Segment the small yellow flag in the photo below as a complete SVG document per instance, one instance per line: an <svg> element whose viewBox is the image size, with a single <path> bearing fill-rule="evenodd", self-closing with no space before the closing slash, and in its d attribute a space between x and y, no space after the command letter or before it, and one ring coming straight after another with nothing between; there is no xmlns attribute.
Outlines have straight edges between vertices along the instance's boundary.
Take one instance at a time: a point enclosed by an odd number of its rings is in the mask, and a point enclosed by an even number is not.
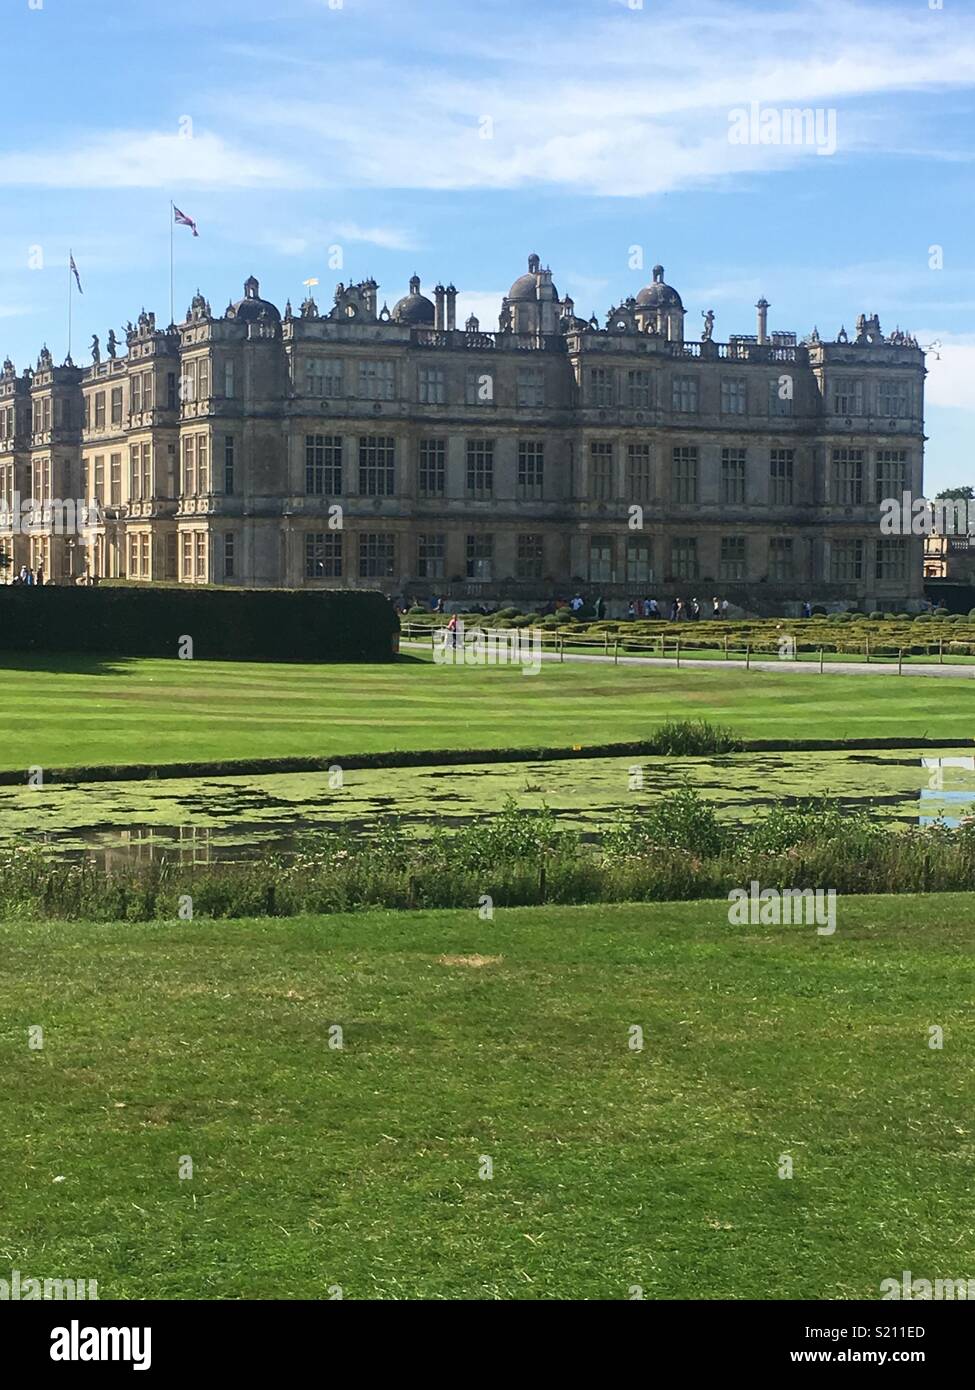
<svg viewBox="0 0 975 1390"><path fill-rule="evenodd" d="M303 281L303 285L307 287L316 286L319 284L319 280L316 276Z"/></svg>

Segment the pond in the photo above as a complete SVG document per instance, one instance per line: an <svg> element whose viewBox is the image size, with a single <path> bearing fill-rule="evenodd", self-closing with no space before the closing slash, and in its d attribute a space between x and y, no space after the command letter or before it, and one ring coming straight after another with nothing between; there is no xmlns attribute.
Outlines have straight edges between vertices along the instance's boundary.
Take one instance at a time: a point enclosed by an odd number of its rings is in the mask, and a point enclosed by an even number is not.
<svg viewBox="0 0 975 1390"><path fill-rule="evenodd" d="M0 847L37 843L60 855L94 854L103 861L171 856L185 862L223 858L240 859L297 851L314 833L344 828L369 835L383 819L395 818L420 834L430 833L434 823L449 829L491 815L510 797L519 807L549 807L563 823L593 835L620 808L635 808L686 782L711 801L722 820L745 823L774 804L826 797L847 809L865 810L877 821L916 826L941 818L950 826L975 813L975 756L950 749L887 752L731 754L703 758L597 759L344 772L342 787L330 787L327 773L87 784L25 788L0 788Z"/></svg>

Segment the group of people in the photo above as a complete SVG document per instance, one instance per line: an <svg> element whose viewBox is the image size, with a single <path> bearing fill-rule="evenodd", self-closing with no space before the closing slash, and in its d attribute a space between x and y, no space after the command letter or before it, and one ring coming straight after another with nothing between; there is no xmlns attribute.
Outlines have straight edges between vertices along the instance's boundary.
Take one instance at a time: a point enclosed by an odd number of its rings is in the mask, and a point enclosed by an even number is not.
<svg viewBox="0 0 975 1390"><path fill-rule="evenodd" d="M15 585L22 585L31 586L44 584L43 568L39 567L35 570L23 564L18 573L11 582Z"/></svg>
<svg viewBox="0 0 975 1390"><path fill-rule="evenodd" d="M671 603L668 616L671 622L700 620L703 612L701 605L696 597L688 600L676 596ZM657 602L653 597L642 600L631 601L628 605L627 617L632 620L643 618L659 619L664 616ZM727 617L730 606L728 600L713 596L711 619L719 620Z"/></svg>

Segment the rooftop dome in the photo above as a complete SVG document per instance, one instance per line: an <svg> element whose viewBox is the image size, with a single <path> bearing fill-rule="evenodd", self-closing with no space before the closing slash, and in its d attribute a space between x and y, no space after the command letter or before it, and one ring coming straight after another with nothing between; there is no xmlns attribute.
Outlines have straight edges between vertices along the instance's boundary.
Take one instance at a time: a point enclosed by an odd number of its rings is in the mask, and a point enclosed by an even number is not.
<svg viewBox="0 0 975 1390"><path fill-rule="evenodd" d="M262 316L280 320L280 313L275 305L259 297L259 281L251 275L244 284L244 298L231 305L226 315L242 321L255 320Z"/></svg>
<svg viewBox="0 0 975 1390"><path fill-rule="evenodd" d="M410 281L410 294L396 302L391 316L397 323L409 325L433 325L435 321L435 311L433 303L425 296L420 293L420 279L415 274Z"/></svg>
<svg viewBox="0 0 975 1390"><path fill-rule="evenodd" d="M507 298L514 302L535 301L537 297L536 291L537 285L536 277L540 269L540 257L533 253L528 259L528 272L517 278L510 288ZM558 294L553 284L554 297L558 300Z"/></svg>
<svg viewBox="0 0 975 1390"><path fill-rule="evenodd" d="M636 297L636 301L638 305L649 307L672 307L683 310L683 305L678 292L664 282L664 268L659 265L653 267L653 282L648 286L640 290Z"/></svg>

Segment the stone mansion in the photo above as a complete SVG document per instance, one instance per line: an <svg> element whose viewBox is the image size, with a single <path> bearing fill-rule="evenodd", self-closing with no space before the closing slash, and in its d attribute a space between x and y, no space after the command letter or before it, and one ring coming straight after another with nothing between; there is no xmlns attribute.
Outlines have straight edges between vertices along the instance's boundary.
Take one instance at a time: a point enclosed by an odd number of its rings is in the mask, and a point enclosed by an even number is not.
<svg viewBox="0 0 975 1390"><path fill-rule="evenodd" d="M59 584L87 576L257 586L369 586L394 596L536 603L581 589L618 607L629 597L720 594L757 611L777 611L797 597L899 607L922 594L922 537L880 536L877 503L885 497L922 493L924 355L914 339L899 331L884 337L875 315L833 341L768 331L767 302L759 300L755 333L715 342L710 310L696 339L685 336L685 307L658 265L649 284L598 320L580 318L535 254L501 303L497 331L483 331L475 317L456 327L456 288L438 285L427 298L417 277L392 309L377 303L377 283L339 284L326 312L309 297L296 313L264 301L254 277L220 316L198 292L183 322L163 329L144 311L120 341L110 333L105 358L95 337L90 366L56 365L48 348L20 375L8 358L0 376L0 544L8 580L24 563ZM98 508L81 529L64 526L55 502L79 498ZM36 508L29 527L16 511L17 498Z"/></svg>

